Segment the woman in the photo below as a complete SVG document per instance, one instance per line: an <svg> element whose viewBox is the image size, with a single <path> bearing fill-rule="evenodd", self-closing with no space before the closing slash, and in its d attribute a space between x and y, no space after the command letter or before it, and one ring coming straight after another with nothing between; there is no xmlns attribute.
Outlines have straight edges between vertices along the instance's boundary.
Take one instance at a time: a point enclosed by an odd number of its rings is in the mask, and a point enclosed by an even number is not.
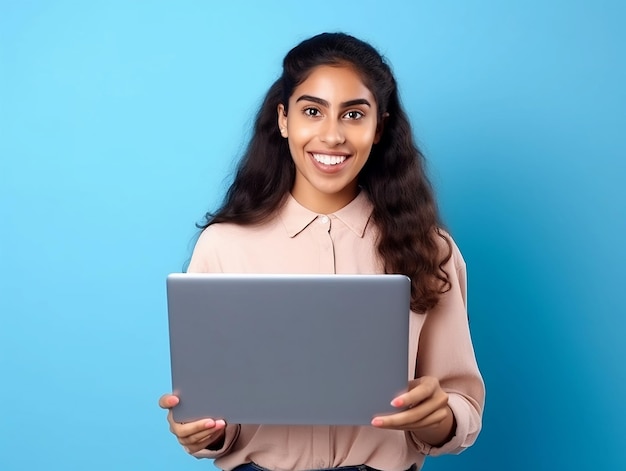
<svg viewBox="0 0 626 471"><path fill-rule="evenodd" d="M209 213L188 268L190 272L314 273L402 273L412 279L408 392L390 399L399 412L386 416L374 417L369 427L329 426L298 427L230 424L213 418L178 425L168 413L169 427L188 452L198 457L215 458L215 465L223 469L282 470L322 469L352 466L392 471L421 468L426 454L457 453L473 444L480 430L485 388L476 363L468 327L465 300L465 264L454 242L441 228L433 194L423 168L423 158L413 140L410 124L399 102L396 81L380 54L370 45L348 35L324 33L304 41L289 52L283 62L283 74L271 87L256 118L254 134L223 204L217 213ZM172 409L178 402L177 396L165 395L159 401L161 408Z"/></svg>

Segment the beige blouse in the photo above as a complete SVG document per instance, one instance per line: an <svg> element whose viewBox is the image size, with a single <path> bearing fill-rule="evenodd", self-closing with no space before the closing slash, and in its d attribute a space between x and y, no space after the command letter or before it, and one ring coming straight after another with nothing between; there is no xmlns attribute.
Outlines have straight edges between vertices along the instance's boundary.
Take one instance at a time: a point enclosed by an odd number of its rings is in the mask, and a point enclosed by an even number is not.
<svg viewBox="0 0 626 471"><path fill-rule="evenodd" d="M478 369L470 336L466 306L466 273L464 261L457 247L453 243L453 255L445 267L452 284L451 290L444 294L435 308L426 314L411 313L408 379L413 379L417 359L417 376L437 376L442 387L449 395L449 405L456 419L456 434L449 442L436 449L418 440L411 432L378 429L370 426L280 426L227 424L224 447L216 451L203 450L193 455L199 458L214 458L216 467L227 470L251 461L271 470L304 470L364 464L385 471L405 471L415 462L420 469L426 454L458 453L473 444L480 430L485 391L483 381ZM210 225L201 235L195 247L188 271L237 273L370 274L384 272L375 247L377 229L370 220L372 206L363 190L350 204L331 215L317 214L303 207L291 195L276 218L259 226L240 226L228 223Z"/></svg>

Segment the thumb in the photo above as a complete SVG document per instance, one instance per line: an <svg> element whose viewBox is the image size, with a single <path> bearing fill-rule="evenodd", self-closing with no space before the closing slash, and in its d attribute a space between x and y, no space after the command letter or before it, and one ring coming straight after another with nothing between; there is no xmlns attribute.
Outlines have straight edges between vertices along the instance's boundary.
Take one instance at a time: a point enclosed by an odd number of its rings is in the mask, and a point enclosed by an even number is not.
<svg viewBox="0 0 626 471"><path fill-rule="evenodd" d="M169 409L175 406L179 403L179 399L177 396L170 394L164 394L159 400L159 406L164 409Z"/></svg>

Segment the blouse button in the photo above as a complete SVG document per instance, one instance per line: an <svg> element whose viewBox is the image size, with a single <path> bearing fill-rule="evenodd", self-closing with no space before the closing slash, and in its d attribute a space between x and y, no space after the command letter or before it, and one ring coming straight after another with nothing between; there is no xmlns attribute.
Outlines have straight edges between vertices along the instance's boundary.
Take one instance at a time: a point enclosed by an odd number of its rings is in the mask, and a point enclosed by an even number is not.
<svg viewBox="0 0 626 471"><path fill-rule="evenodd" d="M319 219L320 223L324 224L328 223L329 219L326 215L319 217Z"/></svg>

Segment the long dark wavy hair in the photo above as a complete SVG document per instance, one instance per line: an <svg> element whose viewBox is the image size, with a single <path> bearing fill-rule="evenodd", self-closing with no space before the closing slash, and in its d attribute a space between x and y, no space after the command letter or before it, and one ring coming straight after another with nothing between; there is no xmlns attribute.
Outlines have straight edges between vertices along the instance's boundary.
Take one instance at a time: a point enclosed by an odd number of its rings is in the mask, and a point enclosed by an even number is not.
<svg viewBox="0 0 626 471"><path fill-rule="evenodd" d="M440 295L450 289L449 277L443 267L450 258L452 251L451 242L441 230L442 226L431 186L425 173L423 156L414 141L410 124L399 99L396 81L390 68L379 53L370 45L345 33L323 33L306 40L295 47L284 58L282 75L270 88L257 114L252 138L237 168L235 177L219 210L205 214L206 222L198 227L203 229L215 223L230 222L242 225L258 224L271 218L285 201L294 184L296 171L287 142L279 133L277 119L277 106L282 103L287 113L289 98L295 88L306 79L316 67L324 65L353 67L376 99L379 124L384 122L383 131L380 141L374 145L367 162L359 175L359 184L367 193L374 207L372 217L380 233L377 248L383 262L386 273L397 273L409 276L412 282L411 310L422 313L436 305ZM442 238L447 248L442 254L441 245Z"/></svg>

